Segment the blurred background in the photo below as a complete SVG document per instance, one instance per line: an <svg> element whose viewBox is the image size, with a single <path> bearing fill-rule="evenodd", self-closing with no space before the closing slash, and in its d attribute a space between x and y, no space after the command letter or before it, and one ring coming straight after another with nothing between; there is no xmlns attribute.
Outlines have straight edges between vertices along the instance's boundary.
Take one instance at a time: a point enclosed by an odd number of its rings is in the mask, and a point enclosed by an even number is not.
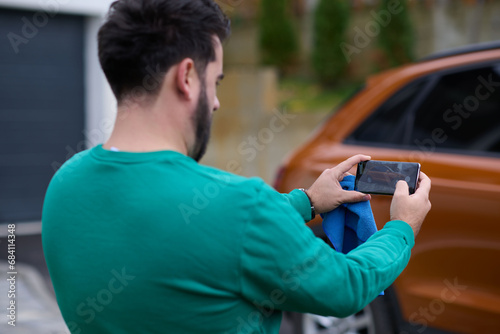
<svg viewBox="0 0 500 334"><path fill-rule="evenodd" d="M218 0L219 5L232 20L232 35L224 46L224 79L218 93L222 108L215 113L211 142L203 163L246 176L259 176L271 184L281 163L292 150L300 145L347 98L357 91L367 77L381 71L415 61L432 53L470 44L500 39L500 0L412 0L408 1L364 0ZM0 282L1 333L67 333L54 301L40 242L41 212L45 190L54 172L75 153L104 142L111 132L116 112L116 103L100 69L97 57L96 34L111 2L106 0L0 0L0 263L2 267ZM6 271L8 224L15 224L18 301L18 324L15 329L6 325Z"/></svg>
<svg viewBox="0 0 500 334"><path fill-rule="evenodd" d="M210 149L204 162L227 170L227 162L235 159L241 167L241 174L246 176L257 175L272 183L278 166L287 153L294 148L343 101L358 89L368 76L386 69L417 60L432 53L469 44L500 39L500 1L425 0L401 1L403 12L392 16L391 23L377 31L372 24L391 1L360 1L276 0L272 1L226 0L220 3L232 20L232 36L226 44L224 60L226 77L218 92L222 106L216 117ZM266 127L277 111L295 116L281 131L274 131L272 136L264 130L258 143L250 144L249 136L257 136ZM253 146L258 154L247 153Z"/></svg>

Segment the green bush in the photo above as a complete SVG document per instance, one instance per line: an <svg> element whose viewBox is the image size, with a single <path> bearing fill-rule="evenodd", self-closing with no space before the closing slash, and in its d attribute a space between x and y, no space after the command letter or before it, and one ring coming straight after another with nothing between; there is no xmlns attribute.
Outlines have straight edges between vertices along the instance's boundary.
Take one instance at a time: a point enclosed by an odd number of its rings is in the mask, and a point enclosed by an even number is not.
<svg viewBox="0 0 500 334"><path fill-rule="evenodd" d="M265 65L270 65L277 66L282 72L287 70L293 62L298 49L297 35L293 27L291 19L287 14L287 0L262 0L260 6L259 35L259 44L261 55L261 63Z"/></svg>
<svg viewBox="0 0 500 334"><path fill-rule="evenodd" d="M332 85L338 82L345 73L348 64L340 45L344 41L350 13L347 0L321 0L314 11L313 41L312 60L313 68L320 82L325 85Z"/></svg>
<svg viewBox="0 0 500 334"><path fill-rule="evenodd" d="M382 27L378 40L379 45L384 53L390 67L396 66L410 62L414 60L414 34L412 24L409 16L407 2L406 0L401 0L399 3L398 12L392 15L391 20L387 27ZM380 6L380 10L387 10L389 4L394 0L382 0Z"/></svg>

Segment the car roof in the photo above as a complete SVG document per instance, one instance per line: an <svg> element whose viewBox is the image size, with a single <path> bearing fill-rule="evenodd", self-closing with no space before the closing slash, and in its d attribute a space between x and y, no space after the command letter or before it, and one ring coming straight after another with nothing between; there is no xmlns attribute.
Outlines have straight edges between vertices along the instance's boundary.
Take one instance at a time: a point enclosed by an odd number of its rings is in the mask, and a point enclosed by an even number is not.
<svg viewBox="0 0 500 334"><path fill-rule="evenodd" d="M480 51L477 49L473 52L456 52L454 56L438 57L425 61L421 61L407 64L378 73L368 77L366 81L367 87L371 87L379 85L386 80L388 80L399 87L401 83L407 82L423 75L459 66L465 66L471 64L493 61L494 60L500 59L500 47L485 49Z"/></svg>
<svg viewBox="0 0 500 334"><path fill-rule="evenodd" d="M421 59L420 61L426 61L438 59L447 57L460 55L470 53L491 50L500 49L500 40L482 43L468 45L461 47L445 50L432 54Z"/></svg>

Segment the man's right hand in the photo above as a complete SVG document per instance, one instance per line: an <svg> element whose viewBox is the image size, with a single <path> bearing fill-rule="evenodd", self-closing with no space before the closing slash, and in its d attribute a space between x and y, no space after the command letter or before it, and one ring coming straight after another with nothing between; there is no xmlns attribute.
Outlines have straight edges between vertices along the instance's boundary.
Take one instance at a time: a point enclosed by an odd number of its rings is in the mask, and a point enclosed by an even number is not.
<svg viewBox="0 0 500 334"><path fill-rule="evenodd" d="M427 214L431 208L431 204L429 198L429 194L431 187L431 180L421 171L419 179L418 186L414 194L410 195L407 184L404 180L397 183L395 192L392 201L390 211L391 220L400 220L404 221L410 225L414 232L414 236L416 237Z"/></svg>

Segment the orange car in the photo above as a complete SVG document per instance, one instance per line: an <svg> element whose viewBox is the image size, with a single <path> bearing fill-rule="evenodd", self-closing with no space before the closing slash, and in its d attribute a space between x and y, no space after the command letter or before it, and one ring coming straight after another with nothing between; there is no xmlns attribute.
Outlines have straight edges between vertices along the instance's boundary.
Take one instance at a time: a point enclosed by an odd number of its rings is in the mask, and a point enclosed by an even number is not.
<svg viewBox="0 0 500 334"><path fill-rule="evenodd" d="M278 174L275 187L281 192L287 192L295 188L310 186L325 168L329 168L357 153L367 154L378 160L420 162L423 170L432 180L431 201L433 205L417 239L409 265L383 297L379 297L360 313L346 319L328 318L309 315L293 315L303 333L500 333L500 42L472 46L438 54L418 62L381 73L368 79L365 87L338 109L312 136L305 144L289 156ZM372 196L371 204L378 227L382 228L389 219L390 196ZM308 224L318 236L324 237L319 217Z"/></svg>

